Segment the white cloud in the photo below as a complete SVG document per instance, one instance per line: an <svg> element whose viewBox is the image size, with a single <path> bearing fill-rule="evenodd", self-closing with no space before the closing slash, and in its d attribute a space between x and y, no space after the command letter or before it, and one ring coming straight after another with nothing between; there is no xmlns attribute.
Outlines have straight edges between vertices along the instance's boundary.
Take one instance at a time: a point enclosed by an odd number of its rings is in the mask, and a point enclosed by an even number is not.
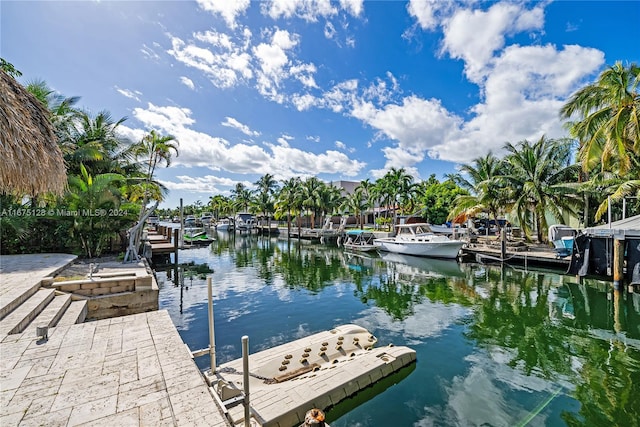
<svg viewBox="0 0 640 427"><path fill-rule="evenodd" d="M272 0L263 3L263 12L267 14L273 19L298 17L308 22L316 22L320 17L327 18L338 13L338 10L332 6L330 0Z"/></svg>
<svg viewBox="0 0 640 427"><path fill-rule="evenodd" d="M225 121L221 123L223 126L230 127L237 129L243 133L248 136L259 136L261 132L253 131L246 125L241 123L235 119L230 117L225 117Z"/></svg>
<svg viewBox="0 0 640 427"><path fill-rule="evenodd" d="M419 26L424 30L434 30L439 26L444 15L445 15L454 7L455 3L441 0L410 0L407 9L410 15L416 19Z"/></svg>
<svg viewBox="0 0 640 427"><path fill-rule="evenodd" d="M542 8L538 7L528 11L521 5L509 3L496 3L486 11L465 9L456 11L451 18L444 23L444 37L442 51L450 54L452 58L463 59L465 63L465 72L471 81L479 83L481 78L486 72L486 68L491 62L495 51L503 48L505 44L505 36L523 31L541 29L544 23L544 12Z"/></svg>
<svg viewBox="0 0 640 427"><path fill-rule="evenodd" d="M345 143L341 141L335 141L335 146L340 149L345 150L347 149L347 147Z"/></svg>
<svg viewBox="0 0 640 427"><path fill-rule="evenodd" d="M181 83L183 84L192 90L195 90L195 86L192 80L187 77L183 76L181 76L180 79Z"/></svg>
<svg viewBox="0 0 640 427"><path fill-rule="evenodd" d="M363 7L364 0L340 0L339 2L341 7L350 14L355 17L359 16L362 13L364 6Z"/></svg>
<svg viewBox="0 0 640 427"><path fill-rule="evenodd" d="M117 86L115 86L116 91L122 95L128 98L133 99L139 102L142 100L138 97L143 94L142 93L142 92L135 90L122 89Z"/></svg>
<svg viewBox="0 0 640 427"><path fill-rule="evenodd" d="M206 167L212 170L243 174L253 174L262 175L271 172L278 180L298 176L316 176L322 174L341 174L355 177L366 164L348 158L345 154L331 150L319 153L306 152L299 149L290 147L288 141L294 140L292 136L284 134L278 139L278 144L264 143L264 148L258 145L244 143L232 144L224 139L193 130L191 126L195 124L189 109L177 107L163 107L149 104L147 109L138 108L134 109L134 117L144 124L145 128L152 129L175 136L179 143L179 156L173 159L172 165L195 166ZM226 118L227 125L252 132L249 128L231 118ZM135 134L133 130L123 129L130 134ZM198 181L194 180L194 184L197 188ZM204 183L201 188L205 188Z"/></svg>
<svg viewBox="0 0 640 427"><path fill-rule="evenodd" d="M389 104L378 110L372 102L363 102L356 104L351 112L352 115L378 130L387 138L398 141L400 147L418 154L440 143L460 123L460 119L446 110L437 99L425 100L413 95L403 99L401 104Z"/></svg>
<svg viewBox="0 0 640 427"><path fill-rule="evenodd" d="M309 94L299 95L301 94L295 94L291 96L291 101L298 111L306 111L312 107L321 105L317 98Z"/></svg>
<svg viewBox="0 0 640 427"><path fill-rule="evenodd" d="M211 194L222 194L222 188L228 188L235 185L236 181L231 179L212 175L206 175L197 177L186 175L179 175L175 177L178 181L169 181L161 180L161 183L165 185L169 190L186 191L203 192Z"/></svg>
<svg viewBox="0 0 640 427"><path fill-rule="evenodd" d="M248 81L254 77L251 62L251 55L247 52L252 35L246 28L238 37L233 38L226 34L213 31L207 31L194 34L194 41L186 42L176 36L171 38L172 48L167 51L173 57L186 65L201 71L206 75L215 86L223 88L233 87L243 81ZM195 41L204 42L207 47L196 46Z"/></svg>
<svg viewBox="0 0 640 427"><path fill-rule="evenodd" d="M324 30L324 34L327 39L333 39L336 35L336 30L334 26L331 22L327 22L325 25Z"/></svg>
<svg viewBox="0 0 640 427"><path fill-rule="evenodd" d="M237 16L246 12L250 4L250 0L197 0L197 2L201 8L212 13L221 15L227 24L231 29L235 29L237 25L236 20Z"/></svg>
<svg viewBox="0 0 640 427"><path fill-rule="evenodd" d="M513 46L507 47L502 54L494 60L494 66L484 79L485 83L483 87L484 97L483 102L473 107L474 116L430 151L430 155L445 160L464 162L486 154L490 150L498 154L507 141L513 143L526 139L532 141L538 139L544 134L550 137L559 137L567 135L558 117L558 111L571 93L584 84L584 80L600 68L604 62L603 52L594 49L577 46L565 46L561 51L552 45L542 46Z"/></svg>

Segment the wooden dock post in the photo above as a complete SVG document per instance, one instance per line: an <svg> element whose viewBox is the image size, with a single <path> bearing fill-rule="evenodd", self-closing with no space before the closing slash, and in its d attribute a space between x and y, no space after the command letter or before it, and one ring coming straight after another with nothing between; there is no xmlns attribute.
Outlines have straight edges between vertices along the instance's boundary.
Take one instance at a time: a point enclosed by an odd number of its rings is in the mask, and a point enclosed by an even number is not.
<svg viewBox="0 0 640 427"><path fill-rule="evenodd" d="M621 290L623 286L623 282L624 248L625 241L624 238L614 237L613 258L613 287L615 291Z"/></svg>

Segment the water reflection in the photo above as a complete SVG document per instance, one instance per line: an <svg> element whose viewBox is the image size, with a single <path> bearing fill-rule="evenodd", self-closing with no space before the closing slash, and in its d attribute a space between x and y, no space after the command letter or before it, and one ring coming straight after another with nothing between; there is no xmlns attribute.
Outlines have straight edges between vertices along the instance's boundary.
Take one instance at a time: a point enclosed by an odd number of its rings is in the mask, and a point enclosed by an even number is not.
<svg viewBox="0 0 640 427"><path fill-rule="evenodd" d="M180 252L179 258L213 270L217 341L220 362L240 357L239 336L249 334L253 352L344 323L358 323L376 334L382 344L411 345L418 353L418 363L410 374L404 375L384 392L343 403L332 415L331 426L374 425L630 425L628 420L640 420L640 295L610 292L609 283L549 273L402 256L374 256L346 253L335 247L229 233L222 235L210 247ZM169 310L184 339L192 349L207 346L206 287L201 274L188 277L189 288L173 284L174 273L157 272L161 287L161 307Z"/></svg>

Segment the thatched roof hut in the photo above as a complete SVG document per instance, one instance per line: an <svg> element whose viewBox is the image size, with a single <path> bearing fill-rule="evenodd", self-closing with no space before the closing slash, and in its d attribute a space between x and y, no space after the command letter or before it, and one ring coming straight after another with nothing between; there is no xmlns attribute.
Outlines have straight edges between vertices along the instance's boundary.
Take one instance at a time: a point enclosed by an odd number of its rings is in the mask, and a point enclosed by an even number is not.
<svg viewBox="0 0 640 427"><path fill-rule="evenodd" d="M45 193L63 194L67 181L63 155L57 143L53 127L50 121L50 113L41 102L5 72L0 69L0 192L9 194L34 196Z"/></svg>

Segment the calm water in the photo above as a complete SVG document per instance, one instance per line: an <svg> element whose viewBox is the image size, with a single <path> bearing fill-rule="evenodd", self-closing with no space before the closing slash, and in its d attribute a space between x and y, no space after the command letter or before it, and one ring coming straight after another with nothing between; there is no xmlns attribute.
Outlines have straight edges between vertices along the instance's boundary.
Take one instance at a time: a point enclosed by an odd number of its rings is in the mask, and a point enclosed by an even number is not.
<svg viewBox="0 0 640 427"><path fill-rule="evenodd" d="M219 364L241 357L241 335L249 335L250 352L255 352L346 323L360 324L378 337L379 344L407 345L417 351L417 363L332 409L327 415L332 427L386 426L631 426L640 425L640 294L622 295L610 293L606 282L584 280L581 284L573 277L546 272L398 256L389 257L350 255L335 247L259 237L218 234L218 241L207 248L180 251L180 263L195 263L175 280L176 270L158 271L161 308L168 310L184 341L193 350L208 346L206 270L213 269L217 359ZM209 357L196 359L202 369L208 368Z"/></svg>

